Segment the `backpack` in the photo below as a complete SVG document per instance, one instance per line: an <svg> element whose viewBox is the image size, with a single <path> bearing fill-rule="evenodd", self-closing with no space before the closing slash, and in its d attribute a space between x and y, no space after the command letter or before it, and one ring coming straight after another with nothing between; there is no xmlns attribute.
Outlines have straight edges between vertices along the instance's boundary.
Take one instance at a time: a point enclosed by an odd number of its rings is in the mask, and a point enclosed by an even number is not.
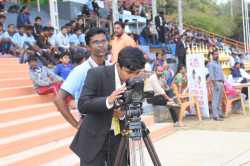
<svg viewBox="0 0 250 166"><path fill-rule="evenodd" d="M15 5L11 6L10 6L7 11L9 12L7 13L17 13L18 15L19 11L19 6Z"/></svg>
<svg viewBox="0 0 250 166"><path fill-rule="evenodd" d="M167 61L168 65L170 63L176 63L176 59L172 58L168 58Z"/></svg>
<svg viewBox="0 0 250 166"><path fill-rule="evenodd" d="M163 49L164 54L172 54L172 52L171 48L167 45L165 45Z"/></svg>

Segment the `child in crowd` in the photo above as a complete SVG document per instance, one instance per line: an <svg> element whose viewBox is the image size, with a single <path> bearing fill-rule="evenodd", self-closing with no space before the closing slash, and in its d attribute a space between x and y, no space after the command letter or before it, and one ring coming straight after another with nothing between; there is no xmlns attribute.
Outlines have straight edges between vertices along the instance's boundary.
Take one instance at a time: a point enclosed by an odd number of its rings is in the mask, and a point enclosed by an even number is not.
<svg viewBox="0 0 250 166"><path fill-rule="evenodd" d="M35 18L35 22L34 26L33 35L35 39L36 40L37 40L43 30L43 26L41 24L42 20L41 22L41 16L40 18L39 16Z"/></svg>
<svg viewBox="0 0 250 166"><path fill-rule="evenodd" d="M75 28L74 32L76 33L72 35L71 35L69 40L70 42L70 46L69 50L70 48L71 57L70 59L72 60L72 64L74 64L75 63L74 58L73 59L75 53L80 53L78 52L85 54L85 52L87 49L83 47L80 46L80 42L79 37L81 34L81 29L79 28Z"/></svg>
<svg viewBox="0 0 250 166"><path fill-rule="evenodd" d="M72 70L77 66L81 65L85 60L85 55L82 53L76 53L75 55L74 53L75 64L72 64L71 67Z"/></svg>
<svg viewBox="0 0 250 166"><path fill-rule="evenodd" d="M22 58L23 59L24 54L23 47L19 47L18 45L18 41L16 37L14 36L15 28L14 24L9 24L8 27L8 31L6 31L3 35L3 37L11 39L12 43L11 49L10 50L10 54L14 56L16 56L16 53L20 55Z"/></svg>
<svg viewBox="0 0 250 166"><path fill-rule="evenodd" d="M71 35L70 31L71 33L71 27L70 23L69 23L65 24L65 25L67 29L67 34L66 34L69 39Z"/></svg>
<svg viewBox="0 0 250 166"><path fill-rule="evenodd" d="M5 32L5 26L4 21L5 23L6 17L4 15L0 15L0 23L4 24L3 25L3 32Z"/></svg>
<svg viewBox="0 0 250 166"><path fill-rule="evenodd" d="M79 36L80 44L81 47L86 47L86 43L85 38L86 34L89 30L91 28L86 27L84 28L83 29L83 33Z"/></svg>
<svg viewBox="0 0 250 166"><path fill-rule="evenodd" d="M25 33L25 25L23 24L19 24L17 28L18 28L18 33L15 33L14 36L14 38L15 36L18 42L18 47L22 48L23 53L24 51L24 47L25 35L24 31ZM22 64L23 62L23 57L22 59Z"/></svg>
<svg viewBox="0 0 250 166"><path fill-rule="evenodd" d="M54 71L55 74L61 77L65 80L66 80L71 71L71 64L69 63L70 61L70 53L66 52L63 52L60 56L60 58L61 64L57 65Z"/></svg>
<svg viewBox="0 0 250 166"><path fill-rule="evenodd" d="M71 29L70 34L73 35L75 33L74 29L76 25L76 21L75 20L71 20L70 23Z"/></svg>
<svg viewBox="0 0 250 166"><path fill-rule="evenodd" d="M46 51L39 48L36 43L34 36L32 35L33 31L33 26L29 25L27 25L26 28L26 32L25 39L24 44L25 42L25 48L27 53L33 55L37 56L43 64L45 66L50 68L54 68L54 66L53 65L49 65L45 58L49 59L51 61L55 61L50 54ZM42 55L44 56L41 56Z"/></svg>
<svg viewBox="0 0 250 166"><path fill-rule="evenodd" d="M108 55L108 62L111 62L112 60L112 46L110 45L108 45L108 53L107 51Z"/></svg>
<svg viewBox="0 0 250 166"><path fill-rule="evenodd" d="M3 33L1 33L3 29L2 30L3 26L3 25L0 21L0 52L2 52L2 56L10 54L10 50L12 43L11 39L7 38L5 38L3 37ZM7 44L7 48L6 46Z"/></svg>
<svg viewBox="0 0 250 166"><path fill-rule="evenodd" d="M64 81L64 79L56 75L52 72L46 68L42 66L38 65L38 62L36 57L32 55L30 55L27 60L29 66L29 74L30 78L33 82L33 88L37 91L38 95L45 95L51 93L53 93L55 97ZM75 107L70 104L70 98L69 96L66 100L67 104L68 102L68 107L72 109L75 108ZM48 81L48 77L49 78L54 81Z"/></svg>
<svg viewBox="0 0 250 166"><path fill-rule="evenodd" d="M49 40L52 46L52 54L51 52L52 57L55 57L55 55L58 56L60 56L61 52L59 51L57 46L55 46L55 39L53 35L54 35L54 27L49 27Z"/></svg>

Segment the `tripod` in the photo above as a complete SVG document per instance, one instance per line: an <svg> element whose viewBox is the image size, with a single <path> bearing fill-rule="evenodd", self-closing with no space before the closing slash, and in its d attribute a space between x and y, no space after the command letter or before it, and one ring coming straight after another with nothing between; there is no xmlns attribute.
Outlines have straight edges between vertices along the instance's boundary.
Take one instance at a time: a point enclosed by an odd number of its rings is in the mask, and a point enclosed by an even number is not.
<svg viewBox="0 0 250 166"><path fill-rule="evenodd" d="M123 159L126 148L127 148L128 140L130 140L131 151L132 161L132 166L136 166L136 156L135 145L135 141L138 141L139 143L140 162L141 166L145 166L145 162L143 150L143 140L145 144L150 156L154 166L161 166L161 164L153 145L151 140L149 136L149 131L146 127L145 123L141 120L140 122L141 118L137 116L132 117L134 118L130 118L130 123L129 121L126 125L127 130L124 130L120 133L122 134L122 138L120 144L114 166L121 166L122 160Z"/></svg>

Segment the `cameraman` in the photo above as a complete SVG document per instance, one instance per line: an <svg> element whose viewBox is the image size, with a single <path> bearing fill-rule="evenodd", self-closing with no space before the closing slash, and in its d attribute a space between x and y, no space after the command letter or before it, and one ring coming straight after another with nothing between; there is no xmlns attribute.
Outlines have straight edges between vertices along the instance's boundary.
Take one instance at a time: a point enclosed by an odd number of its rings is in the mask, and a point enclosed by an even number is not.
<svg viewBox="0 0 250 166"><path fill-rule="evenodd" d="M147 102L152 104L155 105L161 105L166 106L167 104L167 102L174 102L173 95L173 91L171 90L169 90L169 88L163 75L163 67L161 66L157 66L156 69L156 73L150 76L150 77L147 82L146 87L146 91L152 91L152 89L155 93L153 94L155 95L153 98L147 99ZM176 127L180 127L184 126L184 124L180 122L179 122L176 111L172 108L169 108L172 118L174 122L174 126Z"/></svg>
<svg viewBox="0 0 250 166"><path fill-rule="evenodd" d="M138 48L126 47L119 52L118 63L111 66L105 66L89 69L78 103L78 108L81 113L86 115L70 147L81 159L81 166L99 166L104 158L106 159L107 166L113 166L115 161L121 139L121 134L114 135L115 131L113 123L115 117L120 125L120 132L124 129L125 124L124 119L125 112L123 112L119 109L114 109L114 104L117 98L120 98L126 89L126 80L130 78L134 78L138 77L141 70L145 65L145 59L142 52ZM125 155L122 162L122 166L128 166L127 161L126 154Z"/></svg>

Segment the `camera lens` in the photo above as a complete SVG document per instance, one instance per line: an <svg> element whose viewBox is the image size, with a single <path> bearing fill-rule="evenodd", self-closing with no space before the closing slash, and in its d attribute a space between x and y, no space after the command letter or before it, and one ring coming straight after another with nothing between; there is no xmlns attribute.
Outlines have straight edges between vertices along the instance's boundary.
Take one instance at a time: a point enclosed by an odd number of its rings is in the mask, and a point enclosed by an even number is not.
<svg viewBox="0 0 250 166"><path fill-rule="evenodd" d="M141 100L141 92L139 91L133 91L131 95L133 101L136 101Z"/></svg>

